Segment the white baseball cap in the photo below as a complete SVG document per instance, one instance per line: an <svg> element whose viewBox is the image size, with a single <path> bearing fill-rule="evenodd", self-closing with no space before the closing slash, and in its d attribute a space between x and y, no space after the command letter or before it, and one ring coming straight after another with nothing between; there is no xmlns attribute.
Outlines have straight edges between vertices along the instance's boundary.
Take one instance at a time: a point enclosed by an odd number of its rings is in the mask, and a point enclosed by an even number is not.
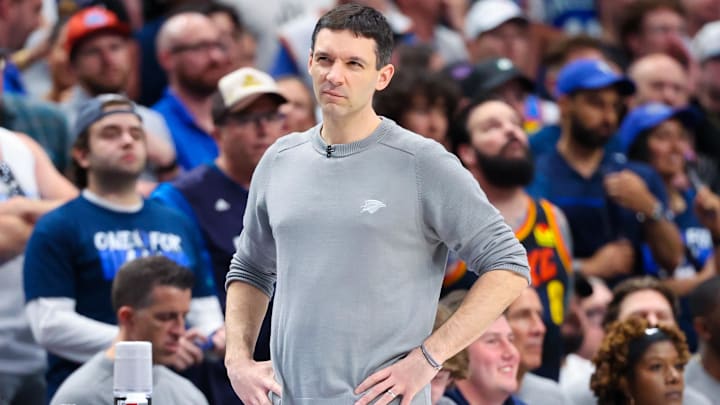
<svg viewBox="0 0 720 405"><path fill-rule="evenodd" d="M693 55L699 62L704 62L709 59L717 57L720 57L720 21L715 21L706 24L698 31L693 40L691 47Z"/></svg>
<svg viewBox="0 0 720 405"><path fill-rule="evenodd" d="M524 23L528 22L527 18L520 7L516 3L511 0L480 0L475 2L468 12L466 17L465 26L465 34L467 39L475 39L481 34L490 31L511 20L518 20Z"/></svg>
<svg viewBox="0 0 720 405"><path fill-rule="evenodd" d="M279 102L284 103L287 101L280 91L274 79L269 75L259 70L252 68L245 67L234 71L222 77L218 83L218 87L225 109L235 111L241 110L263 95L271 95L277 97Z"/></svg>

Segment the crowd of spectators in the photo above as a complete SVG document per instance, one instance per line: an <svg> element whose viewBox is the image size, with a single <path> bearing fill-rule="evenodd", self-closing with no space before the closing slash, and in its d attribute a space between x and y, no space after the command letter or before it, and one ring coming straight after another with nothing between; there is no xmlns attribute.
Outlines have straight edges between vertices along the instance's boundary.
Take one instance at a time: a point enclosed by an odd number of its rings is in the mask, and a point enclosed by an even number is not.
<svg viewBox="0 0 720 405"><path fill-rule="evenodd" d="M527 250L533 283L482 336L450 361L432 383L433 404L713 404L720 394L720 0L612 0L577 2L538 0L357 0L382 12L394 31L396 71L388 87L374 95L376 113L444 146L466 167ZM240 232L252 174L265 150L279 137L319 125L312 79L307 68L312 31L320 14L344 0L222 0L0 0L0 404L81 403L82 384L106 384L116 341L151 340L157 370L196 403L202 395L211 404L238 403L223 366L224 342L225 276ZM451 252L440 298L436 327L449 317L477 276ZM270 308L258 339L255 360L269 359ZM146 288L120 303L115 296L139 284ZM138 259L157 255L173 259L167 262ZM155 280L147 269L169 274Z"/></svg>

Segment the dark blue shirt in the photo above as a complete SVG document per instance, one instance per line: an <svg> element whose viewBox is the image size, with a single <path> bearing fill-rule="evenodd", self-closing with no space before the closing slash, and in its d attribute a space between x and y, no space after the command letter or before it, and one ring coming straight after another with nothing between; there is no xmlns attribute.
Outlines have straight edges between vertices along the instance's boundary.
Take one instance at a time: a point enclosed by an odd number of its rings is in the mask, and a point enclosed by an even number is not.
<svg viewBox="0 0 720 405"><path fill-rule="evenodd" d="M642 225L636 218L636 214L619 206L607 196L603 183L604 175L627 169L639 175L646 183L651 193L667 208L667 198L663 182L657 173L650 167L641 163L627 161L624 155L606 152L597 170L589 178L585 178L571 167L557 149L553 150L537 159L535 179L527 189L531 195L548 199L565 213L570 227L573 239L574 257L585 258L592 256L599 248L608 243L620 239L626 239L632 242L638 257L644 238Z"/></svg>
<svg viewBox="0 0 720 405"><path fill-rule="evenodd" d="M217 146L210 134L200 127L187 109L168 87L160 100L152 108L162 114L169 128L175 145L178 165L185 171L189 171L202 164L210 162L218 156Z"/></svg>
<svg viewBox="0 0 720 405"><path fill-rule="evenodd" d="M116 324L116 316L110 299L112 283L116 273L124 263L135 258L150 255L163 255L192 270L197 278L192 297L206 297L214 294L214 283L200 255L201 243L193 227L181 214L154 201L146 201L139 211L131 213L114 211L100 206L81 196L40 218L27 245L24 266L24 290L28 302L40 297L66 297L76 300L75 311L81 315L103 323ZM57 356L49 354L48 391L51 395L67 376L80 365Z"/></svg>

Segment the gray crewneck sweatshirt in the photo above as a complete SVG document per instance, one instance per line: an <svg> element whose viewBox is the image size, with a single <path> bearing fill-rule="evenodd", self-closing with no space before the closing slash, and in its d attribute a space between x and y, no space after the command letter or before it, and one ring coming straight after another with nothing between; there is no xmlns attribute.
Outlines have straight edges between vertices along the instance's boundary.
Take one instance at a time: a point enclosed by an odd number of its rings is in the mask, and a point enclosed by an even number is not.
<svg viewBox="0 0 720 405"><path fill-rule="evenodd" d="M431 334L449 248L455 250L476 273L503 268L530 277L525 250L467 170L439 144L408 131L386 118L369 137L354 143L327 146L320 136L320 126L281 138L266 152L254 174L242 231L225 285L237 281L246 282L271 295L276 282L271 337L271 355L276 378L283 388L283 404L351 404L358 398L352 390L371 374L399 360ZM429 385L415 397L413 404L430 404Z"/></svg>

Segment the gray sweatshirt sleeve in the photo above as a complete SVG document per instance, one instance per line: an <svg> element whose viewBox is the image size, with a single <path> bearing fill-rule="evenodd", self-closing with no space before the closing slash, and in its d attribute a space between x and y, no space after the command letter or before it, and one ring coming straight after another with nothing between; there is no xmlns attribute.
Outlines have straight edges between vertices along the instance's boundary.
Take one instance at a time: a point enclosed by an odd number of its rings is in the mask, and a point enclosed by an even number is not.
<svg viewBox="0 0 720 405"><path fill-rule="evenodd" d="M508 270L523 275L530 282L530 274L526 251L517 239L498 211L490 204L486 196L470 173L463 167L455 156L445 151L439 144L428 143L418 152L417 167L420 200L426 237L445 243L451 249L457 252L471 270L479 275L492 270Z"/></svg>
<svg viewBox="0 0 720 405"><path fill-rule="evenodd" d="M236 245L236 251L230 263L230 269L226 276L225 289L233 282L238 281L244 282L254 286L269 296L273 294L276 277L276 249L275 242L269 221L265 195L267 191L270 179L272 162L277 152L277 143L268 149L259 163L252 177L246 209L243 219L243 229Z"/></svg>

